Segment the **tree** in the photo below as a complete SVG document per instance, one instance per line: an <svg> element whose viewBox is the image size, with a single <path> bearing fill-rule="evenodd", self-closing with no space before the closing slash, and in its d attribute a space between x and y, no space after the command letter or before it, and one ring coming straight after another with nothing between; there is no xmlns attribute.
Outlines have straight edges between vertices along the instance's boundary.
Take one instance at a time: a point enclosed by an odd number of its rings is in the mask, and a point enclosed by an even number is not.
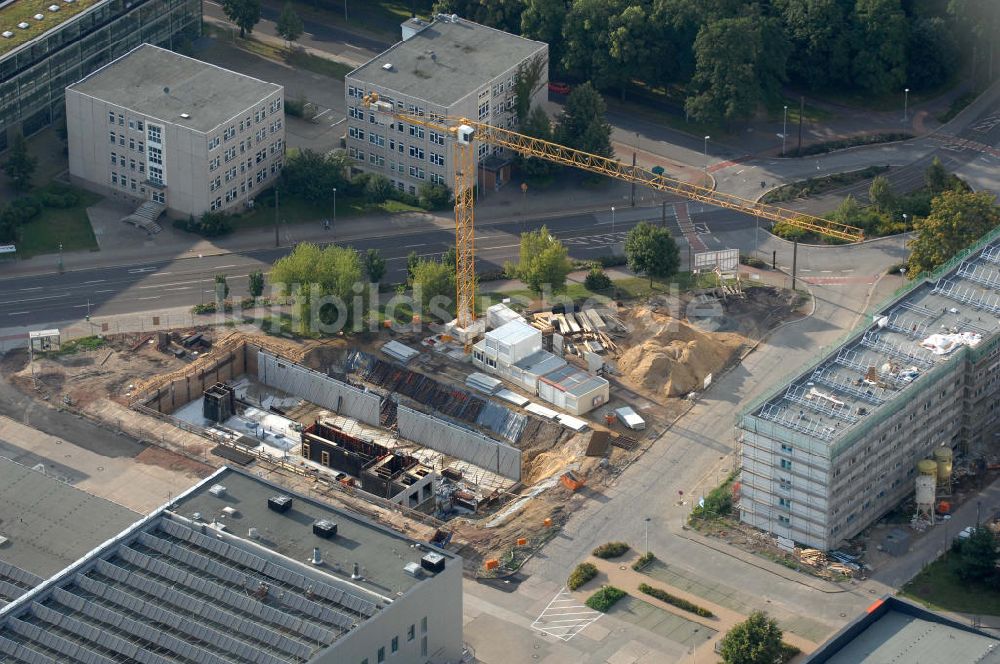
<svg viewBox="0 0 1000 664"><path fill-rule="evenodd" d="M365 186L365 197L368 202L374 204L379 204L384 202L390 197L393 192L393 186L391 182L386 176L379 174L371 174Z"/></svg>
<svg viewBox="0 0 1000 664"><path fill-rule="evenodd" d="M227 282L227 278L225 274L216 274L214 278L216 295L217 299L224 300L229 297L230 288Z"/></svg>
<svg viewBox="0 0 1000 664"><path fill-rule="evenodd" d="M561 242L550 234L546 226L542 226L539 230L522 233L520 247L519 264L508 266L508 271L518 277L533 293L542 294L547 285L554 293L564 292L566 286L566 277L572 269L567 250Z"/></svg>
<svg viewBox="0 0 1000 664"><path fill-rule="evenodd" d="M438 0L434 4L432 10L433 14L443 13L448 14L456 14L469 20L516 34L520 26L520 18L523 7L523 0Z"/></svg>
<svg viewBox="0 0 1000 664"><path fill-rule="evenodd" d="M789 74L795 81L814 89L821 89L838 85L850 85L851 45L850 35L853 27L848 23L844 3L837 0L775 0L775 7L779 12L792 46L793 56L787 61Z"/></svg>
<svg viewBox="0 0 1000 664"><path fill-rule="evenodd" d="M557 63L561 61L562 35L563 25L571 4L570 0L524 0L524 8L521 15L520 34L525 37L549 44L549 62ZM523 111L527 114L527 106Z"/></svg>
<svg viewBox="0 0 1000 664"><path fill-rule="evenodd" d="M531 137L549 141L553 139L551 123L544 109L540 105L535 105L522 125L521 133ZM518 155L516 159L522 172L526 178L534 181L546 179L555 171L557 165L542 159Z"/></svg>
<svg viewBox="0 0 1000 664"><path fill-rule="evenodd" d="M358 295L353 286L361 282L361 263L357 252L353 248L329 245L322 249L315 244L303 243L296 246L290 254L275 261L271 271L271 283L279 285L283 296L294 295L300 330L304 332L316 329L317 324L331 325L336 322L346 326L354 313L354 307L349 306L352 296ZM322 306L313 307L313 296L324 297L326 301Z"/></svg>
<svg viewBox="0 0 1000 664"><path fill-rule="evenodd" d="M680 254L676 243L666 228L655 226L647 222L641 222L630 230L626 237L624 250L628 267L636 273L644 273L649 277L651 286L654 278L667 278L675 274L680 266Z"/></svg>
<svg viewBox="0 0 1000 664"><path fill-rule="evenodd" d="M956 569L957 575L963 580L969 582L990 583L996 581L996 565L998 558L995 538L991 531L983 526L978 526L972 530L969 537L961 542L959 553L959 563Z"/></svg>
<svg viewBox="0 0 1000 664"><path fill-rule="evenodd" d="M585 278L584 284L587 289L591 291L599 291L607 289L611 287L612 281L605 272L603 267L600 263L596 263L591 266L590 270Z"/></svg>
<svg viewBox="0 0 1000 664"><path fill-rule="evenodd" d="M438 183L425 183L420 185L418 190L418 194L421 205L431 210L441 210L451 206L452 196L451 191L446 185Z"/></svg>
<svg viewBox="0 0 1000 664"><path fill-rule="evenodd" d="M522 126L528 115L533 97L540 89L542 85L542 76L548 64L544 58L538 56L520 65L517 74L515 85L515 107L518 124Z"/></svg>
<svg viewBox="0 0 1000 664"><path fill-rule="evenodd" d="M290 2L284 5L276 25L276 30L278 35L285 39L290 50L291 42L295 42L304 32L304 28L303 21L294 9Z"/></svg>
<svg viewBox="0 0 1000 664"><path fill-rule="evenodd" d="M29 191L32 185L31 181L37 165L37 159L29 154L26 140L22 133L16 133L9 149L8 157L3 164L3 169L9 178L13 189L19 192Z"/></svg>
<svg viewBox="0 0 1000 664"><path fill-rule="evenodd" d="M786 79L786 67L790 46L779 25L774 19L765 17L739 17L711 21L702 27L694 43L696 70L692 82L695 93L686 100L685 108L692 117L700 121L731 123L752 118L762 103L779 99L781 85Z"/></svg>
<svg viewBox="0 0 1000 664"><path fill-rule="evenodd" d="M947 190L969 191L968 185L955 175L948 172L938 157L934 157L932 163L925 171L925 183L928 190L935 195Z"/></svg>
<svg viewBox="0 0 1000 664"><path fill-rule="evenodd" d="M373 248L369 248L364 255L363 260L365 272L368 276L370 282L379 284L386 271L386 261L382 256L378 249Z"/></svg>
<svg viewBox="0 0 1000 664"><path fill-rule="evenodd" d="M455 284L455 272L454 265L439 261L421 259L414 265L412 283L415 297L419 297L420 304L429 313L434 313L442 320L449 318L454 310ZM436 297L439 303L441 299L447 298L448 306L443 308L430 309L432 302Z"/></svg>
<svg viewBox="0 0 1000 664"><path fill-rule="evenodd" d="M915 237L910 244L909 273L914 277L921 272L933 270L970 245L986 233L1000 224L1000 213L994 205L996 197L986 192L973 193L953 190L946 190L932 200L930 214L913 222Z"/></svg>
<svg viewBox="0 0 1000 664"><path fill-rule="evenodd" d="M240 28L240 37L245 38L247 34L252 32L254 26L260 21L261 15L261 9L260 0L223 0L223 10L226 16L235 24Z"/></svg>
<svg viewBox="0 0 1000 664"><path fill-rule="evenodd" d="M604 100L593 86L588 82L575 88L570 94L559 119L559 123L556 133L556 141L564 145L601 156L609 157L613 156L613 149L611 145L611 125L605 120L606 106Z"/></svg>
<svg viewBox="0 0 1000 664"><path fill-rule="evenodd" d="M881 95L896 91L902 92L906 76L908 32L907 20L901 6L901 0L856 0L855 12L857 47L852 68L856 85L872 94Z"/></svg>
<svg viewBox="0 0 1000 664"><path fill-rule="evenodd" d="M305 149L287 159L284 167L281 172L282 192L301 197L305 201L317 204L325 203L331 200L333 188L344 190L348 184L346 173L349 165L349 159L346 152L338 151L332 154L325 154Z"/></svg>
<svg viewBox="0 0 1000 664"><path fill-rule="evenodd" d="M731 628L721 641L721 653L724 664L776 664L781 661L782 643L782 632L775 620L762 611L754 611L747 619Z"/></svg>
<svg viewBox="0 0 1000 664"><path fill-rule="evenodd" d="M906 83L918 90L931 89L945 84L958 67L960 60L960 53L953 26L940 17L917 18L911 24L909 34L907 72Z"/></svg>
<svg viewBox="0 0 1000 664"><path fill-rule="evenodd" d="M421 260L419 254L415 251L411 251L407 256L406 263L407 277L407 281L412 284L414 273L414 271Z"/></svg>
<svg viewBox="0 0 1000 664"><path fill-rule="evenodd" d="M880 213L895 214L898 206L898 201L896 196L889 181L885 176L879 175L874 178L869 189L869 199L874 209Z"/></svg>
<svg viewBox="0 0 1000 664"><path fill-rule="evenodd" d="M588 81L598 89L616 88L626 80L625 75L617 66L610 53L610 37L612 17L618 15L626 6L627 0L574 0L564 20L562 66L575 78Z"/></svg>
<svg viewBox="0 0 1000 664"><path fill-rule="evenodd" d="M262 295L265 281L263 272L259 270L255 270L248 275L248 290L251 297L254 301Z"/></svg>

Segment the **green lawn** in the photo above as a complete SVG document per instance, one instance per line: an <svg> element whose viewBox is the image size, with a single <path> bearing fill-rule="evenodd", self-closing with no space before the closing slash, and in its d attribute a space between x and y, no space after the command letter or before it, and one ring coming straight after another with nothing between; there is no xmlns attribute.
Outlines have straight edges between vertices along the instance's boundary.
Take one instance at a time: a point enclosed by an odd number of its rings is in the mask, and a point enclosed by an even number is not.
<svg viewBox="0 0 1000 664"><path fill-rule="evenodd" d="M80 197L80 202L72 208L59 209L45 207L38 217L20 228L17 244L17 255L21 258L27 258L37 255L58 252L61 243L64 252L83 250L97 250L98 246L85 209L102 199L99 195L80 189L74 189Z"/></svg>
<svg viewBox="0 0 1000 664"><path fill-rule="evenodd" d="M286 196L280 198L279 217L282 223L294 224L308 222L319 223L321 219L333 217L332 204L317 205L295 198ZM336 210L338 219L381 212L388 214L413 211L423 211L423 209L392 200L376 205L371 205L359 199L351 199L341 195L337 200ZM273 206L258 206L251 212L240 214L233 218L234 231L244 228L255 228L273 226L275 221L275 212Z"/></svg>
<svg viewBox="0 0 1000 664"><path fill-rule="evenodd" d="M933 609L984 615L1000 615L1000 593L986 586L968 584L960 580L955 572L959 557L949 552L927 567L902 589L901 595L916 600Z"/></svg>
<svg viewBox="0 0 1000 664"><path fill-rule="evenodd" d="M344 3L335 2L321 7L299 3L294 4L296 11L305 19L311 19L339 26L346 26L353 30L369 33L373 36L394 42L400 39L400 24L411 17L411 3L417 16L430 17L433 0L381 0L373 2L359 2L351 1ZM344 20L345 3L347 11L347 21Z"/></svg>
<svg viewBox="0 0 1000 664"><path fill-rule="evenodd" d="M589 290L581 283L569 283L565 292L560 295L579 303L589 299L599 302L607 302L613 294L620 300L640 300L656 295L669 294L672 282L682 292L690 289L716 285L716 278L714 274L691 275L688 271L676 274L671 280L662 280L654 279L651 286L649 279L644 277L627 277L613 281L613 288L608 291L596 292ZM526 288L512 290L496 291L481 290L477 295L479 305L485 310L486 306L499 302L504 298L511 298L517 301L529 301L535 299L535 295Z"/></svg>
<svg viewBox="0 0 1000 664"><path fill-rule="evenodd" d="M0 56L87 9L99 0L76 0L68 5L61 0L17 0L0 10L0 32L11 31L15 33L12 38L0 38ZM48 7L53 4L60 6L58 13L49 12ZM29 24L29 28L21 29L16 26L22 21ZM38 22L32 17L40 13L46 17Z"/></svg>

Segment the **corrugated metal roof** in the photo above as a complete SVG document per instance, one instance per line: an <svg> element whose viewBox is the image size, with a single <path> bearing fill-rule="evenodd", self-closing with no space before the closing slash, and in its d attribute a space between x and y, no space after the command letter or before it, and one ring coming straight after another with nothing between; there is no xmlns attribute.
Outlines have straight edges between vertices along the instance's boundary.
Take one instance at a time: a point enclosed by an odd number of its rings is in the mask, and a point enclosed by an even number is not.
<svg viewBox="0 0 1000 664"><path fill-rule="evenodd" d="M608 385L608 381L603 378L594 376L571 365L567 365L544 375L539 380L575 396L581 396Z"/></svg>
<svg viewBox="0 0 1000 664"><path fill-rule="evenodd" d="M515 363L514 366L526 372L540 377L555 371L567 365L565 360L547 351L541 350L530 355Z"/></svg>

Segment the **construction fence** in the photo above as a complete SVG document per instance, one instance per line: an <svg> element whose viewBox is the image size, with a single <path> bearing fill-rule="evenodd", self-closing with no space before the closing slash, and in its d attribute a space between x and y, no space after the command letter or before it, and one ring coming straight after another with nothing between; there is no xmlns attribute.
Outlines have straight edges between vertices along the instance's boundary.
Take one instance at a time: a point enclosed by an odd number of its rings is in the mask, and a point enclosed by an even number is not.
<svg viewBox="0 0 1000 664"><path fill-rule="evenodd" d="M515 448L471 430L401 405L398 408L397 423L400 436L447 455L457 458L515 481L521 481L521 451Z"/></svg>
<svg viewBox="0 0 1000 664"><path fill-rule="evenodd" d="M379 426L380 410L382 398L378 395L352 386L313 370L280 358L268 352L262 350L258 352L257 377L265 385L276 388L339 414L344 415L372 426Z"/></svg>

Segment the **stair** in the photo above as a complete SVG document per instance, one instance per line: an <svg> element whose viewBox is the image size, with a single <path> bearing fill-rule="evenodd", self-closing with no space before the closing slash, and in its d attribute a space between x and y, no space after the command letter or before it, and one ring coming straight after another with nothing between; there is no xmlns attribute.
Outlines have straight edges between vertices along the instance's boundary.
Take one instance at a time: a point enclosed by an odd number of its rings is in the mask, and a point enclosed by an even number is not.
<svg viewBox="0 0 1000 664"><path fill-rule="evenodd" d="M145 230L150 234L155 234L161 232L162 228L156 221L159 217L166 209L165 205L151 201L146 201L139 206L132 214L122 219L123 222L132 224L141 229Z"/></svg>

